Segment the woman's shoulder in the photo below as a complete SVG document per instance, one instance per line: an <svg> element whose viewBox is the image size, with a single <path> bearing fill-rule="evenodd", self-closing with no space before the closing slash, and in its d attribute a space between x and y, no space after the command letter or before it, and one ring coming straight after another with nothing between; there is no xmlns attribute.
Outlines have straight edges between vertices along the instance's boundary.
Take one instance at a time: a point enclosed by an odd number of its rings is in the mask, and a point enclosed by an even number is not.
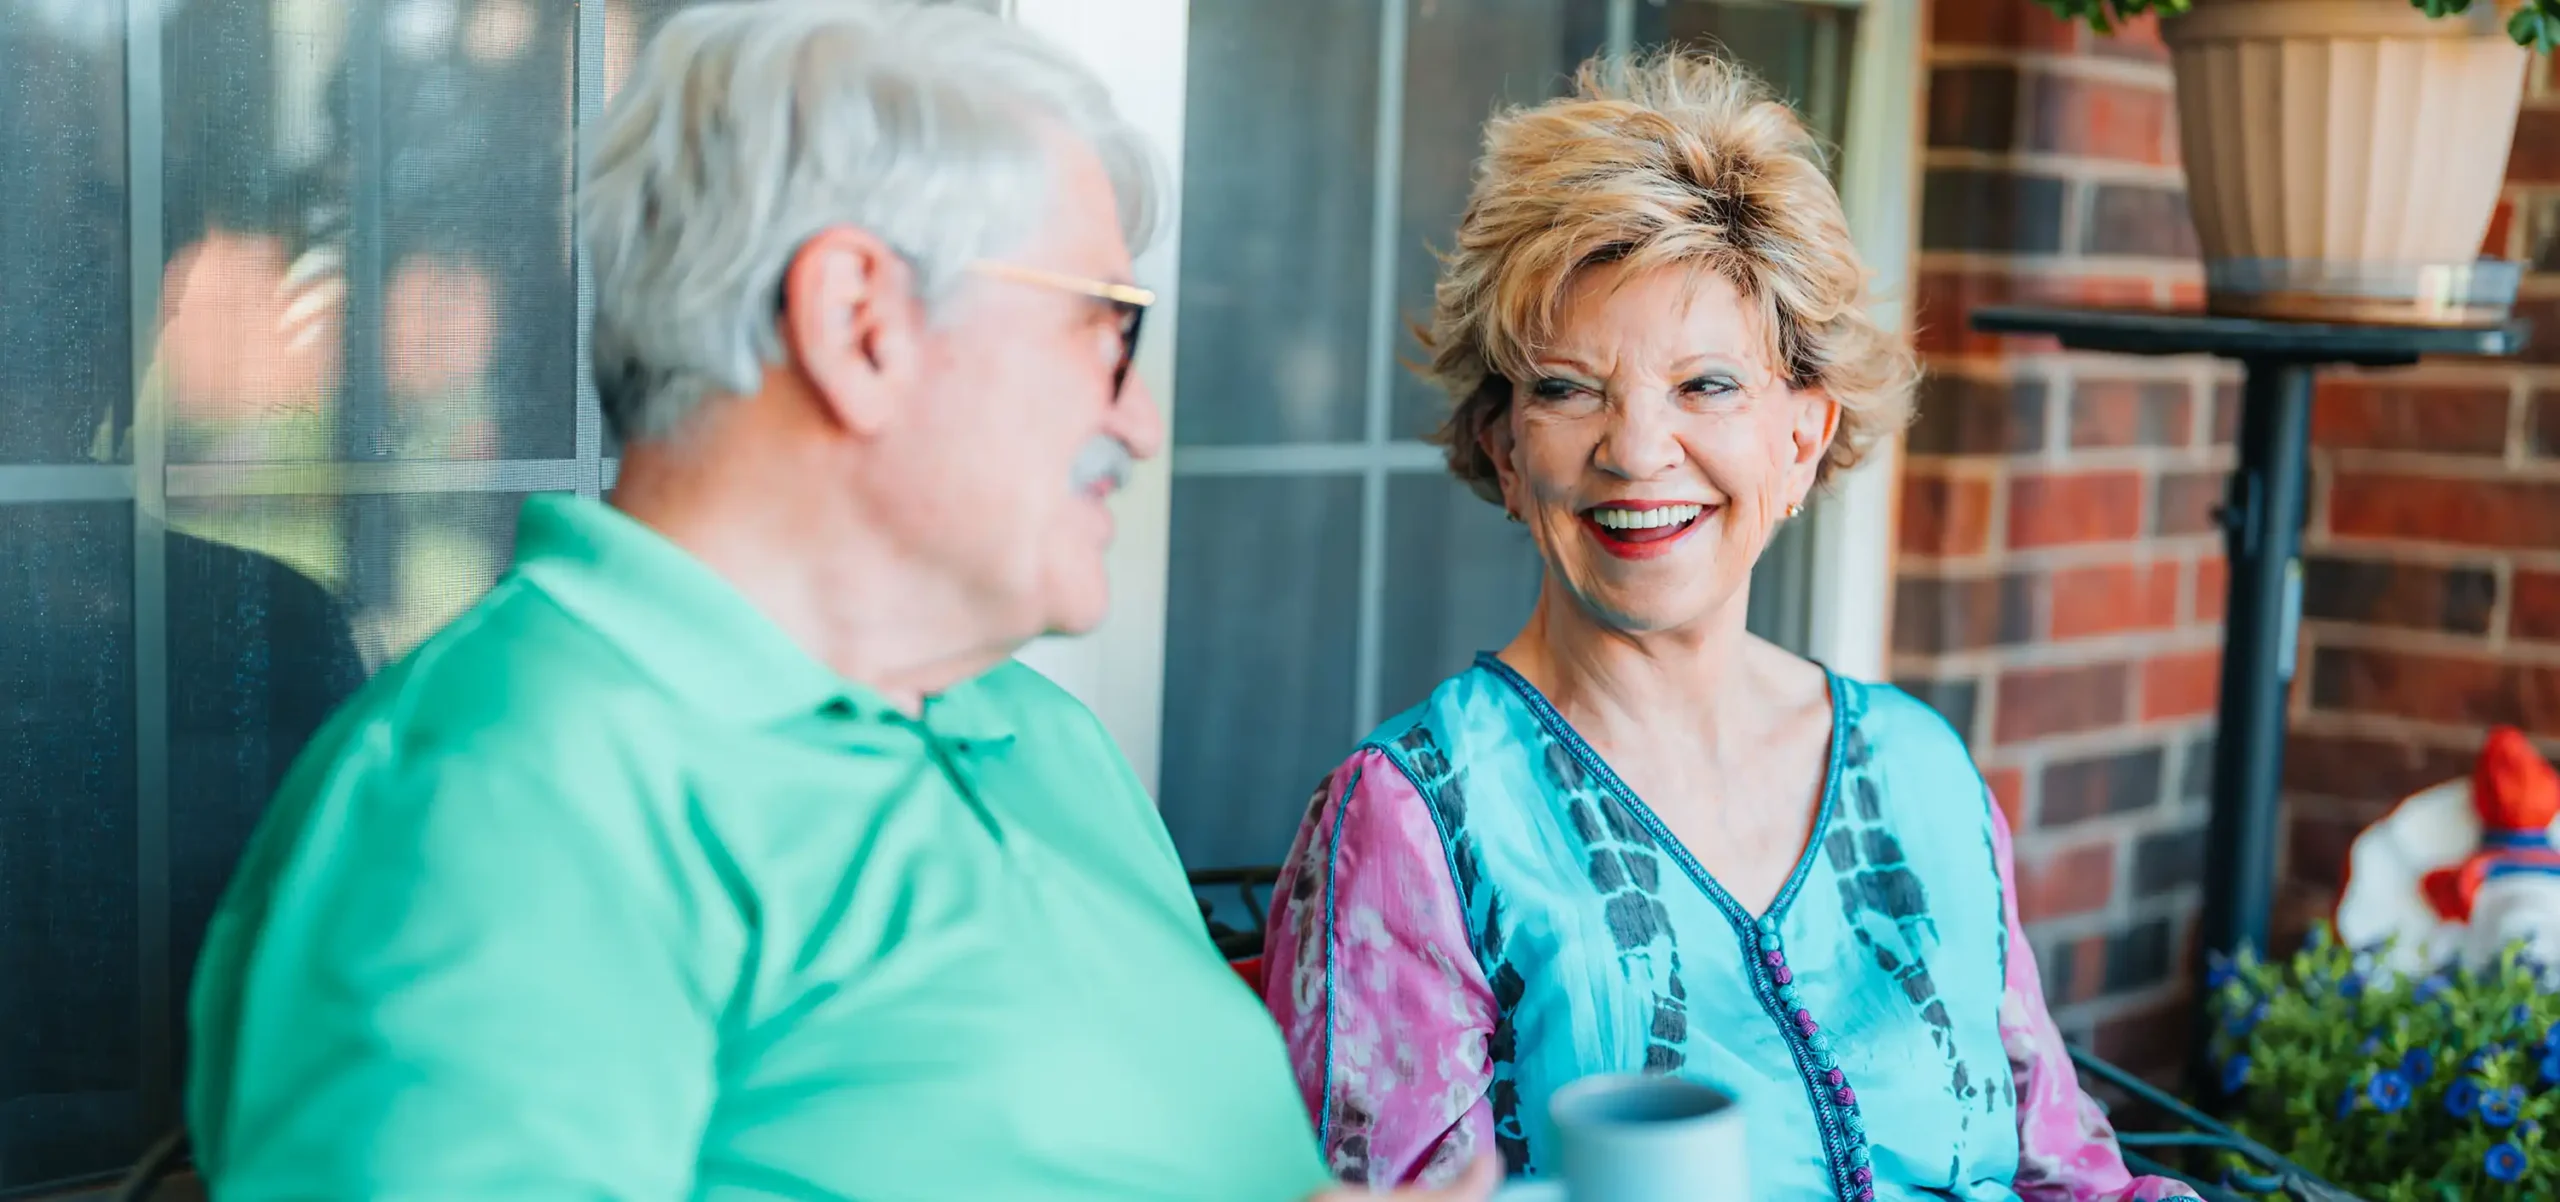
<svg viewBox="0 0 2560 1202"><path fill-rule="evenodd" d="M1451 757L1471 750L1489 734L1503 742L1511 741L1502 733L1522 721L1534 721L1509 669L1488 653L1477 657L1468 667L1441 681L1426 697L1382 722L1360 741L1346 765L1366 755L1383 755L1418 779L1446 774Z"/></svg>
<svg viewBox="0 0 2560 1202"><path fill-rule="evenodd" d="M1863 777L1891 794L1919 788L1934 801L1973 805L1987 795L1985 784L1966 742L1945 714L1909 691L1892 684L1834 676L1842 713L1840 762L1851 777Z"/></svg>

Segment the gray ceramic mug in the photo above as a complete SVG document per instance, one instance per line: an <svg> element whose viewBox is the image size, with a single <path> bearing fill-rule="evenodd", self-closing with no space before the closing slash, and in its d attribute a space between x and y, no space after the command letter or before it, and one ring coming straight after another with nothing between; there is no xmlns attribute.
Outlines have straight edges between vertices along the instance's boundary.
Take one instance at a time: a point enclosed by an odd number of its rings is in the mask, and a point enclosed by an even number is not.
<svg viewBox="0 0 2560 1202"><path fill-rule="evenodd" d="M1630 1075L1587 1076L1557 1091L1550 1100L1550 1115L1558 1140L1560 1174L1571 1202L1741 1202L1749 1197L1744 1119L1733 1098L1711 1087L1675 1077Z"/></svg>

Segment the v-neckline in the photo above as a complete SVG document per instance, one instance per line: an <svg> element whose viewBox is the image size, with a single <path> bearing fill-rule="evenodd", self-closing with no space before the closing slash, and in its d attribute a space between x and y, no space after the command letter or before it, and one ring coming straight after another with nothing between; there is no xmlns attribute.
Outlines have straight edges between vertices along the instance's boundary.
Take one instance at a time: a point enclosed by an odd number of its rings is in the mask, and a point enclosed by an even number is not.
<svg viewBox="0 0 2560 1202"><path fill-rule="evenodd" d="M1843 679L1819 661L1812 661L1823 671L1830 714L1830 729L1821 796L1815 818L1792 872L1761 914L1752 914L1714 878L1652 808L1620 776L1536 685L1492 651L1480 652L1476 662L1506 684L1585 772L1593 777L1675 861L1692 882L1739 930L1782 920L1822 851L1837 808L1848 731Z"/></svg>

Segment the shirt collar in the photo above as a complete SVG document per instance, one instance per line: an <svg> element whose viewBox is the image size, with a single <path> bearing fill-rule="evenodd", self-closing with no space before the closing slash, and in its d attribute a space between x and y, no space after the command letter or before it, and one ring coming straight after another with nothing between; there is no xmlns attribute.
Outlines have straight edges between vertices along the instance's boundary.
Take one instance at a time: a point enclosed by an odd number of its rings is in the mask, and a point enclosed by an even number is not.
<svg viewBox="0 0 2560 1202"><path fill-rule="evenodd" d="M814 718L868 725L909 725L965 747L1003 743L1012 737L1011 723L973 679L925 701L921 718L910 718L864 685L846 680L802 648L779 625L706 564L644 524L596 500L550 493L528 499L518 523L514 572L619 647L632 662L678 700L707 715L767 727Z"/></svg>

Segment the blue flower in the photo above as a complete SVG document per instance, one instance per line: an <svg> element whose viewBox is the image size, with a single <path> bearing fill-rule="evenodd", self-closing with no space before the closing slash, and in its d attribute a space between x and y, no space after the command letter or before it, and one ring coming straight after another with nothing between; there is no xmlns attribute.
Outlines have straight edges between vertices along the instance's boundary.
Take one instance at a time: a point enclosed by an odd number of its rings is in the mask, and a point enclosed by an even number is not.
<svg viewBox="0 0 2560 1202"><path fill-rule="evenodd" d="M2546 1054L2541 1061L2540 1070L2542 1081L2547 1085L2560 1085L2560 1050L2555 1050Z"/></svg>
<svg viewBox="0 0 2560 1202"><path fill-rule="evenodd" d="M2360 1046L2358 1055L2367 1056L2372 1056L2380 1049L2381 1037L2378 1033L2367 1037Z"/></svg>
<svg viewBox="0 0 2560 1202"><path fill-rule="evenodd" d="M2232 1035L2245 1037L2264 1019L2268 1011L2268 1003L2261 999L2246 1011L2236 1012L2226 1020L2226 1026Z"/></svg>
<svg viewBox="0 0 2560 1202"><path fill-rule="evenodd" d="M2495 1092L2484 1092L2480 1097L2478 1108L2480 1118L2490 1126L2503 1128L2512 1125L2517 1119L2523 1091L2520 1087L2509 1087Z"/></svg>
<svg viewBox="0 0 2560 1202"><path fill-rule="evenodd" d="M2338 982L2338 992L2340 996L2350 999L2358 998L2364 990L2365 980L2364 975L2351 973Z"/></svg>
<svg viewBox="0 0 2560 1202"><path fill-rule="evenodd" d="M2218 991L2237 980L2238 976L2237 971L2226 956L2216 953L2213 958L2208 970L2207 984L2210 989Z"/></svg>
<svg viewBox="0 0 2560 1202"><path fill-rule="evenodd" d="M2222 1085L2225 1093L2235 1094L2240 1092L2247 1083L2252 1065L2251 1058L2245 1054L2232 1058L2224 1067Z"/></svg>
<svg viewBox="0 0 2560 1202"><path fill-rule="evenodd" d="M2399 1072L2412 1083L2423 1083L2432 1077L2435 1067L2433 1055L2426 1048L2412 1048L2403 1055Z"/></svg>
<svg viewBox="0 0 2560 1202"><path fill-rule="evenodd" d="M2439 974L2429 976L2420 982L2413 991L2413 1000L2422 1003L2430 1000L2443 992L2450 987L2450 982L2444 975Z"/></svg>
<svg viewBox="0 0 2560 1202"><path fill-rule="evenodd" d="M2502 1055L2509 1050L2505 1044L2493 1041L2469 1054L2463 1062L2464 1071L2478 1072L2485 1068L2490 1059Z"/></svg>
<svg viewBox="0 0 2560 1202"><path fill-rule="evenodd" d="M2484 1157L2484 1168L2491 1178L2504 1182L2515 1182L2522 1176L2527 1166L2527 1155L2512 1142L2502 1141L2489 1147Z"/></svg>
<svg viewBox="0 0 2560 1202"><path fill-rule="evenodd" d="M2474 1080L2466 1077L2457 1080L2448 1087L2444 1100L2445 1109L2456 1118L2469 1118L2480 1104L2481 1090Z"/></svg>
<svg viewBox="0 0 2560 1202"><path fill-rule="evenodd" d="M2342 1121L2356 1108L2364 1088L2351 1082L2341 1094L2336 1107L2336 1117Z"/></svg>
<svg viewBox="0 0 2560 1202"><path fill-rule="evenodd" d="M2411 1092L2409 1082L2396 1071L2384 1071L2375 1075L2368 1084L2367 1091L2377 1110L2386 1113L2394 1113L2404 1108L2409 1101Z"/></svg>

